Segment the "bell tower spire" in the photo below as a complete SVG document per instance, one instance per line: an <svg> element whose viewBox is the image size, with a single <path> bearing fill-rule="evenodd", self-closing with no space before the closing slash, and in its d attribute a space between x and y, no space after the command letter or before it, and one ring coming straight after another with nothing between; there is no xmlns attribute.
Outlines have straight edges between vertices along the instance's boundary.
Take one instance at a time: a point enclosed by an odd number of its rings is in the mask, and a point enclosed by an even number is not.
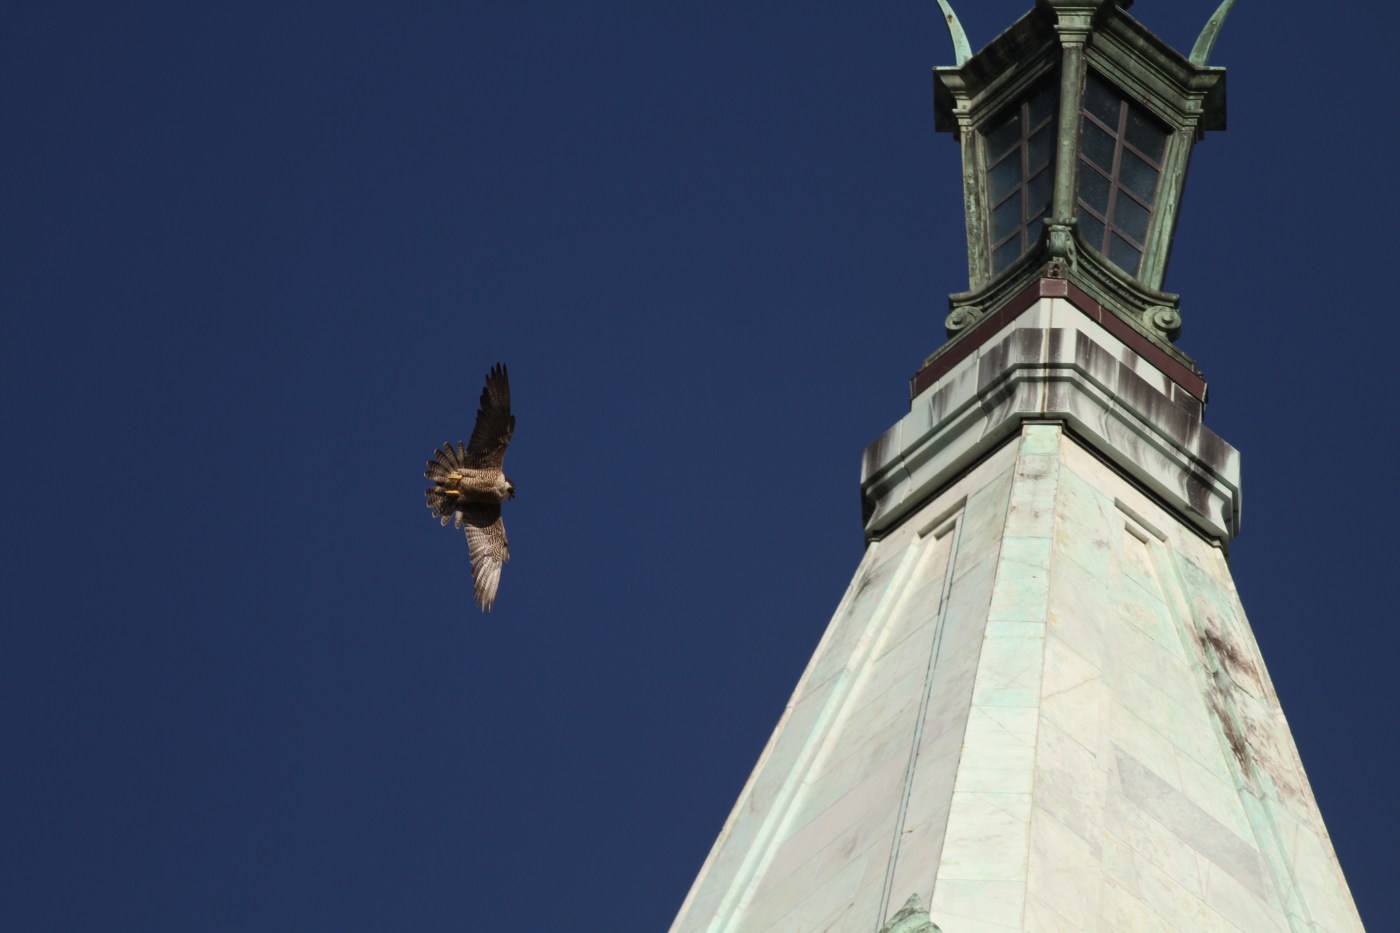
<svg viewBox="0 0 1400 933"><path fill-rule="evenodd" d="M912 377L910 412L865 450L861 479L866 553L671 929L677 932L815 930L967 933L1088 930L1362 931L1361 923L1231 576L1226 550L1241 527L1239 453L1203 424L1207 384L1195 362L1174 344L1183 323L1179 296L1161 290L1192 150L1206 133L1225 128L1225 71L1205 64L1231 1L1221 4L1188 59L1157 38L1113 0L1044 0L974 56L950 7L940 0L959 64L934 71L936 125L962 147L970 287L950 296L946 341Z"/></svg>

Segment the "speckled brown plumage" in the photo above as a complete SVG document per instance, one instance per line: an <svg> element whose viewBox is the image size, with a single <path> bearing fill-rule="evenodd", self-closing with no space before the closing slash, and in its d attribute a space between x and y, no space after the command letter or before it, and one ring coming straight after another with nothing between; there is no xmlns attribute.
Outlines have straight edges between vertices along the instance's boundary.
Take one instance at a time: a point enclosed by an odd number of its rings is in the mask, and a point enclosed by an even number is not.
<svg viewBox="0 0 1400 933"><path fill-rule="evenodd" d="M502 566L511 557L501 515L501 502L515 497L515 486L502 471L503 459L516 422L510 411L510 393L506 367L498 362L487 374L472 435L466 444L448 442L428 461L424 476L434 483L426 491L427 505L444 526L451 520L456 528L465 528L473 574L475 600L487 612L494 606Z"/></svg>

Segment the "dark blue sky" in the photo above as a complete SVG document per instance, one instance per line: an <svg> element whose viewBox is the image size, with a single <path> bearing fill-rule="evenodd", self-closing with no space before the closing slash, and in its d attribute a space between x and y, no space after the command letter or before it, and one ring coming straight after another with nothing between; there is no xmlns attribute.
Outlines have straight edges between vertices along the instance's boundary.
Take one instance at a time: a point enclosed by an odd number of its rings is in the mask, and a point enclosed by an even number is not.
<svg viewBox="0 0 1400 933"><path fill-rule="evenodd" d="M585 931L662 930L676 912L862 552L857 483L861 449L907 409L907 377L941 341L947 294L967 285L957 146L932 128L929 69L953 58L933 3L827 3L194 4L17 5L0 28L3 194L0 210L0 397L5 439L0 717L4 735L1 928L18 931L499 930L552 924ZM1392 110L1396 5L1366 0L1332 22L1302 0L1241 3L1214 55L1230 71L1230 129L1197 147L1167 286L1183 294L1184 346L1211 380L1210 425L1243 452L1246 512L1232 559L1236 579L1364 919L1372 930L1400 929L1394 886L1395 795L1397 442L1385 400L1399 333L1388 259L1397 209ZM466 545L423 508L421 464L437 443L467 436L484 372L497 359L509 363L519 427L506 464L521 493L505 512L514 554L490 617L472 607ZM1216 0L1141 0L1133 14L1186 50ZM977 48L1023 12L1030 0L962 0L959 11Z"/></svg>

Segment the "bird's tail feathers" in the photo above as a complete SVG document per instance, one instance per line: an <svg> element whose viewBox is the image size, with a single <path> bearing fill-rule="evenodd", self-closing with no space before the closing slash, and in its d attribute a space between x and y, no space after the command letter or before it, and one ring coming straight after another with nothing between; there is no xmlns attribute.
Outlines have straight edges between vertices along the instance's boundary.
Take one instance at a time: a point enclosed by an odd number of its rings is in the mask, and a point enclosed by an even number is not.
<svg viewBox="0 0 1400 933"><path fill-rule="evenodd" d="M461 528L464 521L464 513L460 510L458 497L449 495L449 490L439 486L435 486L425 491L428 506L432 511L434 516L439 518L441 525L446 526L449 522L453 522L455 528Z"/></svg>
<svg viewBox="0 0 1400 933"><path fill-rule="evenodd" d="M437 481L447 478L454 472L463 469L465 462L465 447L460 445L461 449L460 455L451 442L447 442L442 449L435 450L433 459L427 460L424 477Z"/></svg>

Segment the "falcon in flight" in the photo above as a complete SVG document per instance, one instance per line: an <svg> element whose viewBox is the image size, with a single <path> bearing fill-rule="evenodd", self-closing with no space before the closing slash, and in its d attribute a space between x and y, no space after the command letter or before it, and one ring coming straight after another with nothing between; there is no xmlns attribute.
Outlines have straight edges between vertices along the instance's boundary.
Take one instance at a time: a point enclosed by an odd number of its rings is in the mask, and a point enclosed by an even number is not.
<svg viewBox="0 0 1400 933"><path fill-rule="evenodd" d="M473 571L475 600L483 610L490 611L496 597L502 565L509 560L509 548L502 520L501 501L515 498L515 486L502 471L503 459L516 422L510 411L510 395L506 367L498 362L487 375L474 428L467 445L447 443L429 460L424 474L433 484L426 492L427 504L444 527L452 520L457 528L465 527Z"/></svg>

